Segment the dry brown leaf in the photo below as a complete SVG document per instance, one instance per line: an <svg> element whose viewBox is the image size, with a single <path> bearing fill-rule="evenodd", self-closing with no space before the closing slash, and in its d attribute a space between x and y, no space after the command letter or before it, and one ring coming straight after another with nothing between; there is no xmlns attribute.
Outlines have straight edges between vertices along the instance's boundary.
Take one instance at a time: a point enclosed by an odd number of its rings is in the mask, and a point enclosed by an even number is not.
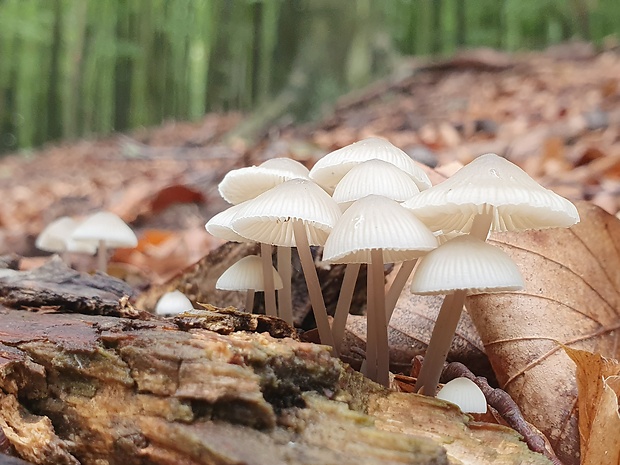
<svg viewBox="0 0 620 465"><path fill-rule="evenodd" d="M618 411L618 398L620 394L620 364L617 360L604 358L599 354L565 348L567 353L577 366L577 379L579 394L578 404L579 410L579 428L581 439L581 465L620 465L620 415Z"/></svg>
<svg viewBox="0 0 620 465"><path fill-rule="evenodd" d="M572 348L598 352L608 357L617 358L620 354L620 279L618 268L620 261L620 221L597 207L581 201L578 206L582 222L570 229L557 229L519 233L506 233L491 235L491 242L505 251L515 260L523 274L526 285L522 291L503 294L471 296L467 303L470 314L478 330L501 387L510 393L521 408L526 419L546 434L559 457L567 464L579 464L579 440L577 420L577 388L573 363L560 348L559 342Z"/></svg>

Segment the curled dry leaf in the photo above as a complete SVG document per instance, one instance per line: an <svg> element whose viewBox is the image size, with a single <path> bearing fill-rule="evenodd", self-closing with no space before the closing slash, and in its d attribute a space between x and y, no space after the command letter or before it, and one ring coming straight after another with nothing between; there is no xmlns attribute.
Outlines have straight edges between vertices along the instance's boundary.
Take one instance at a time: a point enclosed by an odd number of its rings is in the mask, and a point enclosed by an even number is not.
<svg viewBox="0 0 620 465"><path fill-rule="evenodd" d="M620 274L617 267L620 262L620 221L599 208L581 201L578 206L582 222L569 229L554 229L521 233L506 233L491 235L491 242L505 251L516 261L523 274L526 285L522 291L491 295L478 295L469 297L467 303L468 310L478 330L501 387L510 394L522 410L525 417L548 437L559 458L567 464L579 464L579 440L577 414L577 387L574 364L561 349L558 342L572 348L598 352L610 358L620 358Z"/></svg>
<svg viewBox="0 0 620 465"><path fill-rule="evenodd" d="M620 363L616 360L606 358L589 352L565 348L568 355L577 365L577 379L579 395L578 403L579 411L579 429L581 437L581 465L589 465L620 464L620 415L618 411L618 398L620 394Z"/></svg>

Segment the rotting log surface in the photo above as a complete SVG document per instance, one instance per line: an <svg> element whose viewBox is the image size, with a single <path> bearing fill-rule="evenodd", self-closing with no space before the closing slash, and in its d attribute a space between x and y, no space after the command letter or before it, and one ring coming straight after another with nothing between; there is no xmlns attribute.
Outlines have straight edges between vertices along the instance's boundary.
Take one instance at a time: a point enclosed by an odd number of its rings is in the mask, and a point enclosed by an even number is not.
<svg viewBox="0 0 620 465"><path fill-rule="evenodd" d="M371 418L349 409L346 404L328 399L337 392L342 367L323 346L243 332L222 335L203 329L180 330L173 321L128 319L90 315L37 313L3 309L0 336L0 423L18 456L37 464L179 464L321 464L325 463L358 464L390 463L447 464L445 451L431 441L375 429Z"/></svg>

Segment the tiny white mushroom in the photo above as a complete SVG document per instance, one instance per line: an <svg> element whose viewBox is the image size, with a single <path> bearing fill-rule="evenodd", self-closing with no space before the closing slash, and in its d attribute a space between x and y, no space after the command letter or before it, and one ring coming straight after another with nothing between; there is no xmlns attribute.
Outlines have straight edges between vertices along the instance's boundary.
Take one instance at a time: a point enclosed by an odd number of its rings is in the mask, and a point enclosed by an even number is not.
<svg viewBox="0 0 620 465"><path fill-rule="evenodd" d="M180 290L173 290L175 291L168 292L162 295L158 301L155 308L155 313L160 316L169 315L175 315L193 310L193 306L190 300Z"/></svg>
<svg viewBox="0 0 620 465"><path fill-rule="evenodd" d="M131 247L135 247L138 242L136 235L126 223L121 218L114 214L109 212L99 212L89 217L76 228L71 235L71 239L77 242L84 242L91 243L96 240L98 244L97 260L98 264L97 269L102 272L105 272L107 265L107 248Z"/></svg>
<svg viewBox="0 0 620 465"><path fill-rule="evenodd" d="M447 401L456 405L465 413L486 413L487 409L487 404L486 399L482 391L474 382L467 378L463 377L459 377L452 380L445 384L438 392L436 398Z"/></svg>
<svg viewBox="0 0 620 465"><path fill-rule="evenodd" d="M263 268L263 261L260 256L251 255L242 258L227 269L219 278L216 283L216 289L229 290L246 291L245 311L252 313L254 296L255 291L265 291L265 282ZM276 290L282 289L283 285L282 279L275 268L271 265L271 276Z"/></svg>

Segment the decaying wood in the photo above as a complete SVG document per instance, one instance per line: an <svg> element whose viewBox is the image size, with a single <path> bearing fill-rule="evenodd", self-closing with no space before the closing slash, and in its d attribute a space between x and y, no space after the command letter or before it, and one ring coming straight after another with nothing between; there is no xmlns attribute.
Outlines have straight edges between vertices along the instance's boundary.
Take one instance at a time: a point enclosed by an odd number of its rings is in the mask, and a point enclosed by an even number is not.
<svg viewBox="0 0 620 465"><path fill-rule="evenodd" d="M43 266L28 272L21 272L13 276L8 276L0 279L0 303L16 308L32 308L45 309L49 312L62 307L63 311L68 312L120 316L135 316L137 313L127 305L127 299L134 295L134 290L124 282L102 273L97 273L93 275L78 272L66 266L58 256L54 256Z"/></svg>
<svg viewBox="0 0 620 465"><path fill-rule="evenodd" d="M477 424L444 402L415 395L396 395L369 381L331 356L328 347L296 341L294 331L276 319L212 307L165 319L127 307L130 318L103 315L95 308L97 301L122 302L123 289L65 271L54 261L42 269L16 276L22 280L6 282L7 288L17 289L16 282L29 282L24 277L43 276L37 287L43 296L54 295L55 308L49 308L50 298L29 299L28 311L0 307L0 425L10 445L7 450L35 465L146 464L162 465L275 464L447 464L449 459L462 463L489 464L497 458L507 464L547 464L545 457L531 452L512 430L494 425ZM56 267L62 280L50 277L49 269ZM94 314L74 313L77 308ZM11 300L22 308L22 299Z"/></svg>
<svg viewBox="0 0 620 465"><path fill-rule="evenodd" d="M95 464L98 460L113 464L208 464L251 463L255 464L388 463L447 464L443 448L430 441L399 434L386 433L373 427L371 418L349 409L347 404L328 400L337 393L342 366L325 347L257 334L239 332L226 336L200 329L182 331L170 321L145 321L72 314L42 314L4 309L2 317L4 330L0 334L0 381L2 407L0 423L18 454L36 464Z"/></svg>

